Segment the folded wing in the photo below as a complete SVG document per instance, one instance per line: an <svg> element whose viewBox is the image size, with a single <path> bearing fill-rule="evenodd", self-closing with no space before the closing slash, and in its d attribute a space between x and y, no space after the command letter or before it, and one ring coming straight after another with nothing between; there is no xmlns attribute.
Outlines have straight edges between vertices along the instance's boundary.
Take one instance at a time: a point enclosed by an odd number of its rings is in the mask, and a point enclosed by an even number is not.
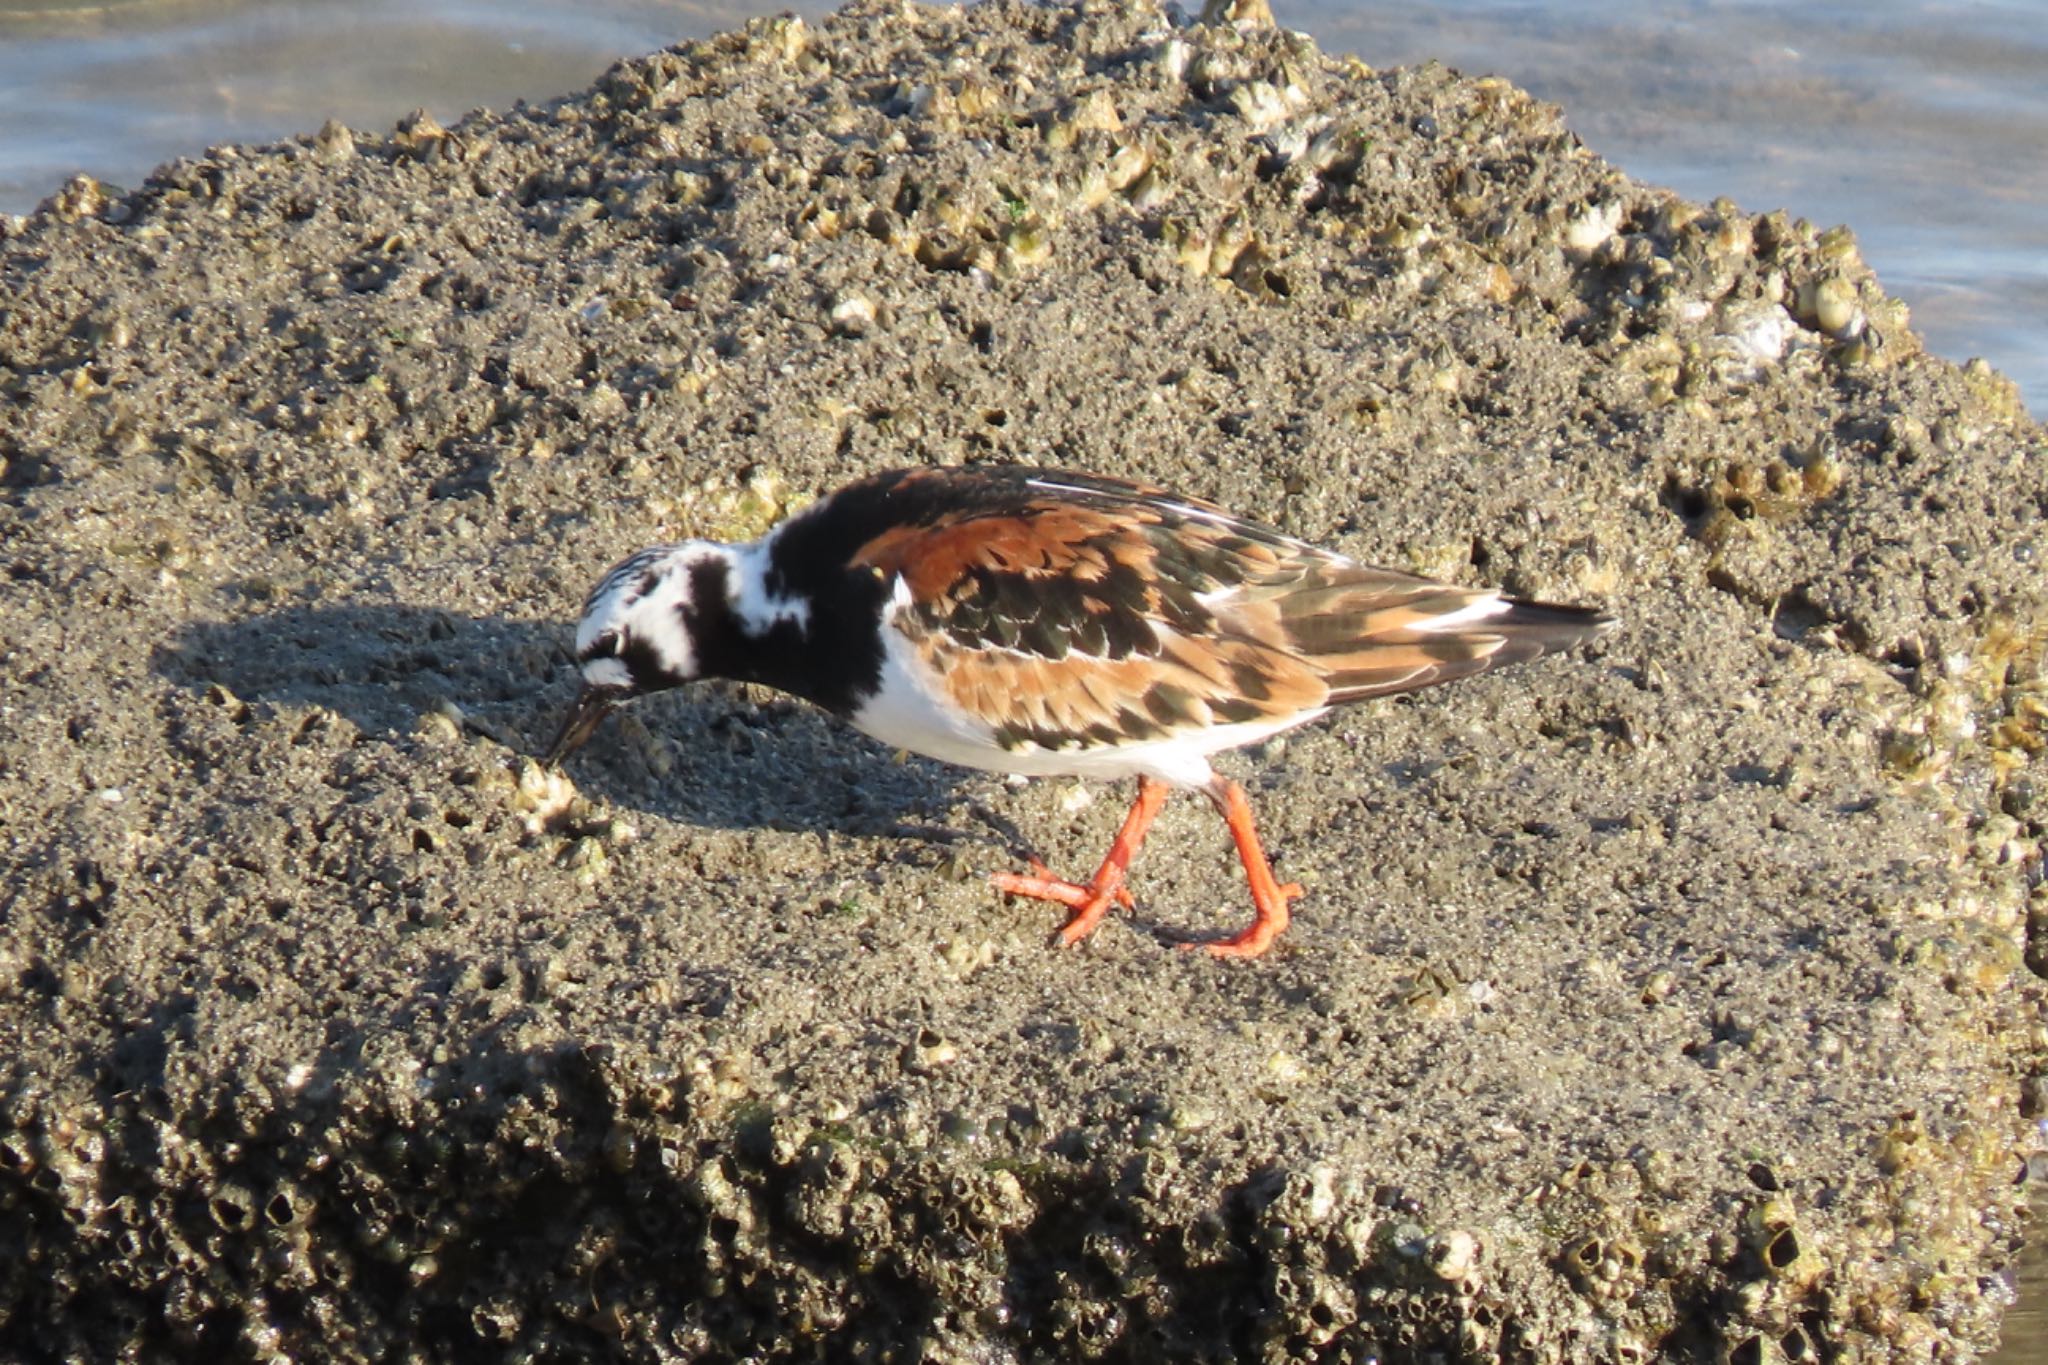
<svg viewBox="0 0 2048 1365"><path fill-rule="evenodd" d="M1355 563L1204 503L1113 479L1055 471L920 470L939 513L900 524L857 549L851 566L887 575L902 585L892 623L931 668L951 700L990 724L1006 747L1078 748L1148 742L1218 725L1305 717L1331 704L1427 686L1568 647L1604 629L1607 619L1588 609L1527 603ZM933 488L948 479L975 480L971 488Z"/></svg>

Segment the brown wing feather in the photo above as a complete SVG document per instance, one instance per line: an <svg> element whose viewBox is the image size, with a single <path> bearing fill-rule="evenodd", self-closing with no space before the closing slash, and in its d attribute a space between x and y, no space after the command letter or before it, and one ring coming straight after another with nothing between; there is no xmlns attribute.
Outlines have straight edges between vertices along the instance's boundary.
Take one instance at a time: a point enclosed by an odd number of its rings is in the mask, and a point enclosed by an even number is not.
<svg viewBox="0 0 2048 1365"><path fill-rule="evenodd" d="M1210 725L1307 713L1329 704L1427 686L1562 648L1598 632L1606 619L1586 609L1518 603L1502 614L1437 631L1428 626L1493 595L1359 564L1198 501L1094 475L1009 468L922 471L902 481L924 508L858 547L851 565L903 578L913 602L895 626L917 645L957 703L992 723L1005 743L1088 747L1161 738Z"/></svg>
<svg viewBox="0 0 2048 1365"><path fill-rule="evenodd" d="M1050 749L1081 748L1153 741L1217 725L1311 712L1323 705L1328 690L1313 669L1301 661L1239 641L1169 640L1158 656L1130 655L1120 659L1070 653L1064 660L958 643L944 634L913 629L910 633L952 701L990 724L1006 747L1027 743ZM1257 697L1248 696L1242 683L1255 676Z"/></svg>
<svg viewBox="0 0 2048 1365"><path fill-rule="evenodd" d="M1177 501L1162 493L1094 478L1086 490L1021 488L1015 500L971 501L917 525L898 525L860 546L852 564L903 579L913 605L895 616L895 627L916 644L955 702L989 722L1005 743L1067 748L1150 741L1214 725L1310 712L1323 705L1327 690L1311 663L1254 636L1217 634L1215 615L1197 598L1276 570L1284 561L1270 546L1187 516L1227 517L1204 504ZM1279 534L1256 527L1263 541Z"/></svg>
<svg viewBox="0 0 2048 1365"><path fill-rule="evenodd" d="M1092 582L1109 571L1103 543L1117 528L1112 518L1087 508L1031 504L1011 514L969 514L929 527L897 526L868 542L856 552L853 563L904 576L914 597L921 601L938 600L976 569L1007 573L1048 574L1069 573Z"/></svg>

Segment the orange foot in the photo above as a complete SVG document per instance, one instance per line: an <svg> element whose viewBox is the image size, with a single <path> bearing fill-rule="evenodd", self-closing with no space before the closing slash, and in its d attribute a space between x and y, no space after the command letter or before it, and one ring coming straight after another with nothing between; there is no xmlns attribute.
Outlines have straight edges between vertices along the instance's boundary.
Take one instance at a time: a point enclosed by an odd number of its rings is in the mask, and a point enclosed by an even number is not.
<svg viewBox="0 0 2048 1365"><path fill-rule="evenodd" d="M1233 937L1224 940L1189 942L1178 945L1184 950L1202 949L1219 958L1251 958L1264 954L1289 922L1288 903L1305 895L1305 890L1298 882L1272 885L1273 909L1255 897L1258 913L1253 923Z"/></svg>
<svg viewBox="0 0 2048 1365"><path fill-rule="evenodd" d="M1057 934L1061 943L1069 947L1087 936L1100 922L1112 900L1126 910L1134 909L1135 901L1127 887L1116 885L1099 887L1053 878L1038 860L1032 859L1034 875L1000 872L991 874L990 882L1000 892L1057 902L1069 907L1075 912Z"/></svg>
<svg viewBox="0 0 2048 1365"><path fill-rule="evenodd" d="M1096 896L1097 887L1056 878L1039 858L1029 858L1031 875L998 871L990 875L990 882L1000 892L1057 902L1079 910ZM1111 891L1114 901L1125 910L1135 909L1135 900L1126 886L1118 885Z"/></svg>
<svg viewBox="0 0 2048 1365"><path fill-rule="evenodd" d="M1053 901L1069 906L1075 912L1057 934L1062 945L1073 946L1095 929L1113 901L1128 910L1135 904L1124 883L1126 870L1171 790L1162 781L1149 777L1140 777L1138 794L1113 844L1091 883L1081 884L1052 878L1039 860L1032 859L1033 875L994 873L990 881L999 891Z"/></svg>
<svg viewBox="0 0 2048 1365"><path fill-rule="evenodd" d="M1255 905L1255 918L1252 924L1230 939L1183 946L1205 948L1212 956L1250 958L1263 954L1290 922L1289 903L1305 894L1299 883L1277 884L1253 825L1249 804L1240 786L1218 775L1213 779L1208 792L1223 813L1239 853Z"/></svg>
<svg viewBox="0 0 2048 1365"><path fill-rule="evenodd" d="M1111 848L1091 882L1084 884L1053 878L1040 861L1031 859L1032 875L1005 872L993 874L990 881L998 891L1052 901L1068 906L1074 912L1058 933L1060 943L1072 946L1096 929L1112 902L1130 910L1135 904L1124 884L1127 869L1170 791L1165 783L1148 775L1140 778L1137 796ZM1265 953L1290 922L1289 903L1305 893L1299 883L1277 883L1254 829L1248 801L1239 785L1217 775L1204 788L1225 818L1243 864L1256 911L1254 922L1232 938L1214 942L1183 944L1187 948L1202 948L1217 957L1252 958Z"/></svg>

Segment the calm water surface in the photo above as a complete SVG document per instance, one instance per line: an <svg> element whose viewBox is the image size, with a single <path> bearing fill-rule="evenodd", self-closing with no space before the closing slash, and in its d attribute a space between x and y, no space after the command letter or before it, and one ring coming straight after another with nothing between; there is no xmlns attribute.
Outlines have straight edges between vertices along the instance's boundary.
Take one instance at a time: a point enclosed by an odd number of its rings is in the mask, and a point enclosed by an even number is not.
<svg viewBox="0 0 2048 1365"><path fill-rule="evenodd" d="M1272 1L1282 21L1381 68L1435 59L1470 74L1499 74L1558 104L1587 143L1638 177L1704 200L1726 194L1752 212L1782 207L1821 224L1850 223L1889 291L1907 300L1932 349L1957 360L1979 354L2019 382L2037 414L2048 410L2048 0L1811 0L1796 6L1757 0L1642 0L1625 8L1530 0L1437 0L1429 5L1362 0ZM132 187L158 162L224 142L264 142L315 129L328 117L380 130L417 106L448 122L468 110L563 94L585 85L612 60L711 32L783 6L657 0L329 0L0 0L0 212L26 212L76 171ZM2047 1269L2036 1247L1998 1365L2048 1363ZM816 17L830 6L805 2L795 10Z"/></svg>

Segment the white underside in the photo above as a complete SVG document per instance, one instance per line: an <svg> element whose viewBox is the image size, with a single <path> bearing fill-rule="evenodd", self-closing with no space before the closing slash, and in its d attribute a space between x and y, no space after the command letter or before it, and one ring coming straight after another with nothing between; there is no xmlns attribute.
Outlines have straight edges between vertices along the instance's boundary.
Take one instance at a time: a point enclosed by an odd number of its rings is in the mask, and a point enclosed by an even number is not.
<svg viewBox="0 0 2048 1365"><path fill-rule="evenodd" d="M1320 716L1327 707L1272 720L1215 725L1169 739L1110 746L1052 750L1031 744L1006 749L996 742L992 726L940 703L939 682L901 634L885 621L883 630L884 658L880 691L849 718L858 729L887 745L963 766L1033 776L1074 776L1104 780L1146 775L1183 787L1200 788L1213 776L1207 755L1254 743Z"/></svg>

